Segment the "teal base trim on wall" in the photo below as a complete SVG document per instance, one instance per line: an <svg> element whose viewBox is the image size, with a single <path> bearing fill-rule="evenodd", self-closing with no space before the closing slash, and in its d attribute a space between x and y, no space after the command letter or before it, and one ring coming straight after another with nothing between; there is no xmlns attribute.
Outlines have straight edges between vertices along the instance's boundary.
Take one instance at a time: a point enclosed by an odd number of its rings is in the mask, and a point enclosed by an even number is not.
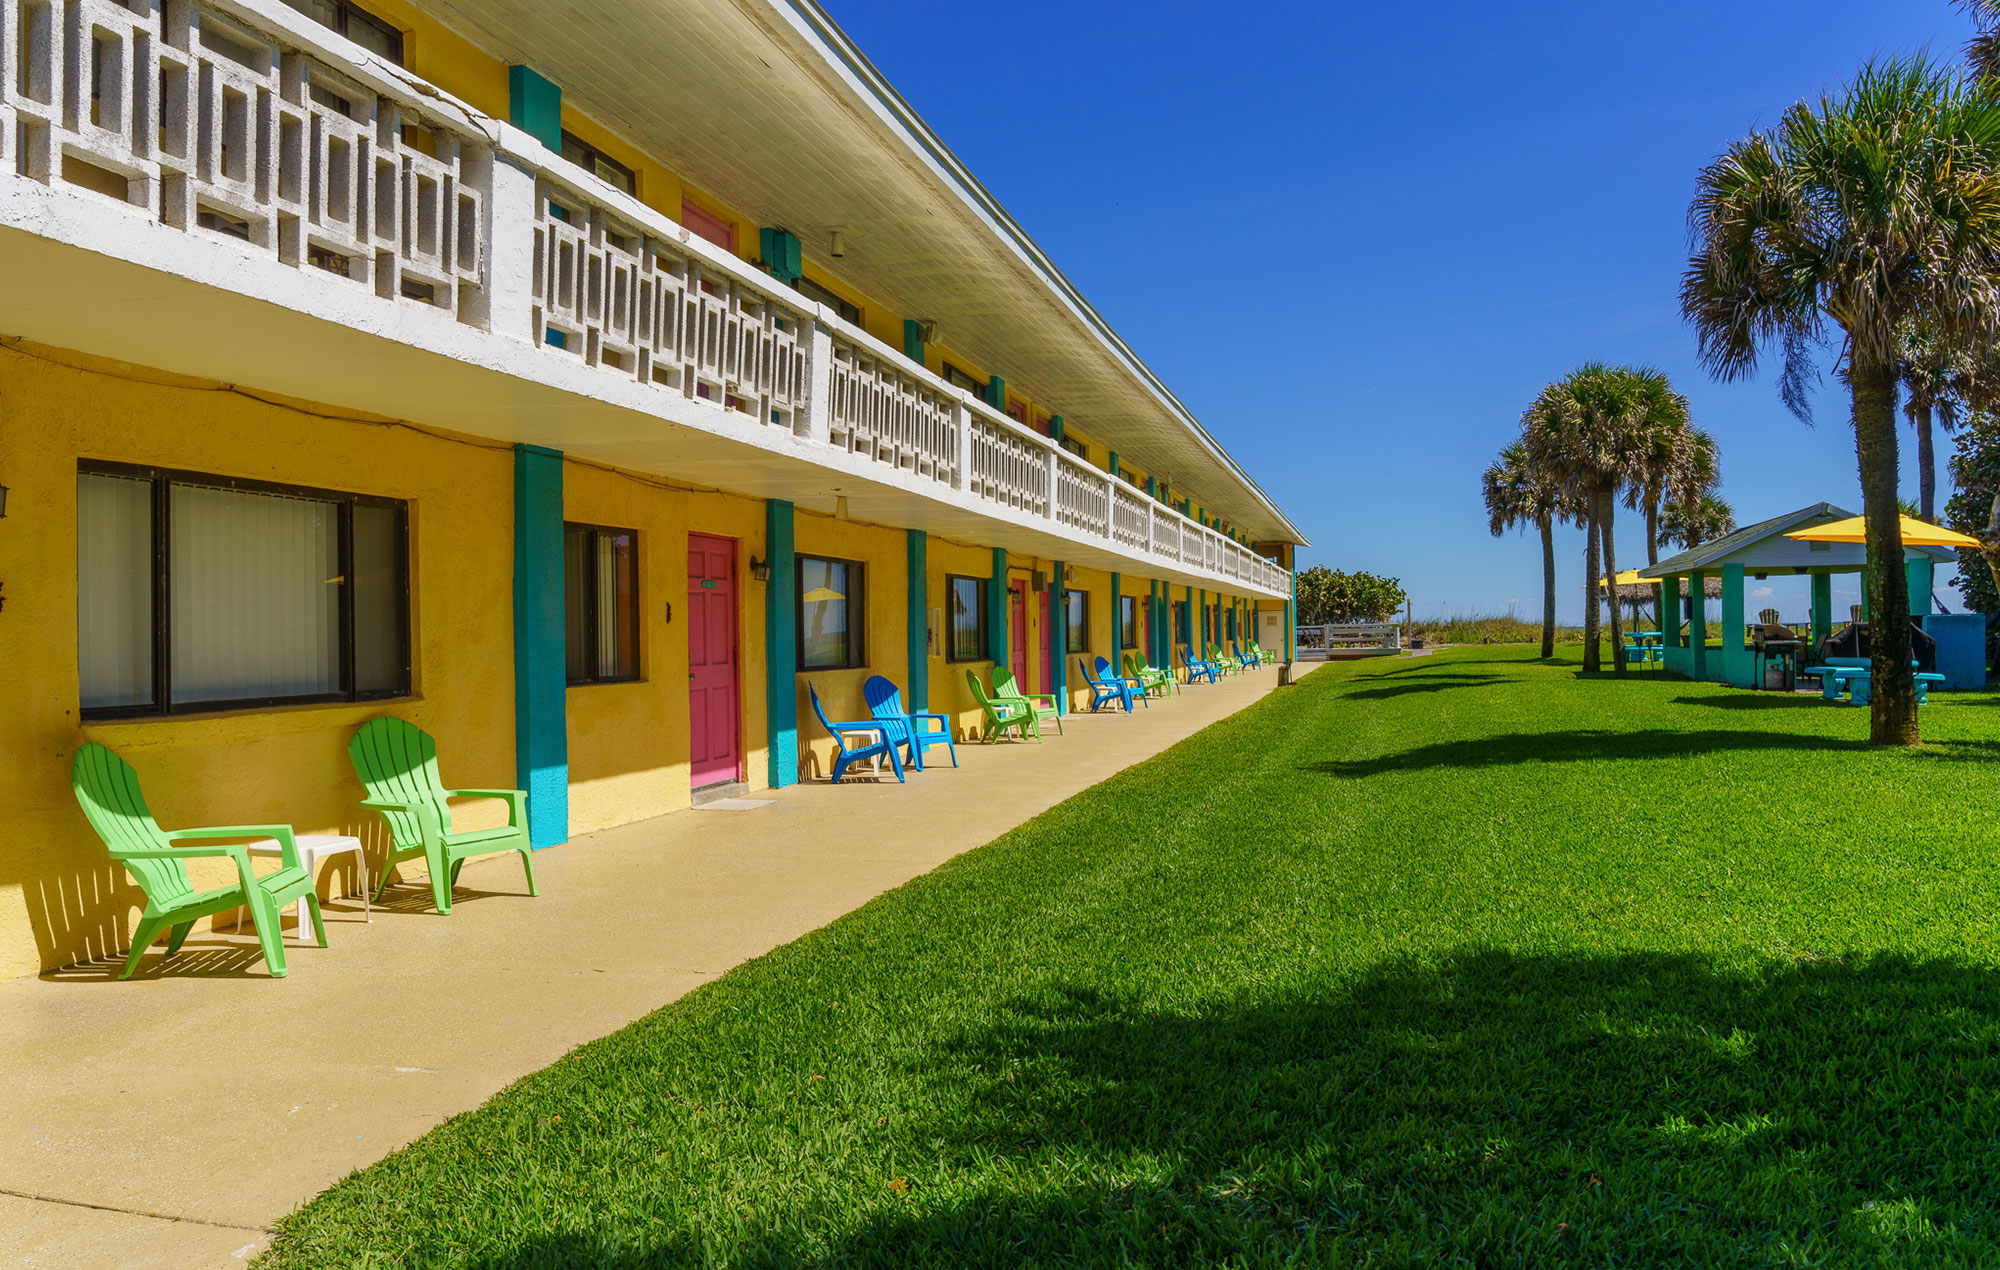
<svg viewBox="0 0 2000 1270"><path fill-rule="evenodd" d="M516 784L527 793L529 841L536 850L568 841L567 794L567 669L564 600L563 458L558 451L516 445L514 455L514 656L516 711Z"/></svg>
<svg viewBox="0 0 2000 1270"><path fill-rule="evenodd" d="M782 788L799 783L799 744L797 720L797 581L793 504L783 500L767 500L766 557L771 576L766 588L767 723L768 727L767 778L770 788Z"/></svg>
<svg viewBox="0 0 2000 1270"><path fill-rule="evenodd" d="M927 571L927 536L924 531L908 530L906 534L907 569L906 580L907 606L907 641L908 677L907 709L914 714L928 710Z"/></svg>
<svg viewBox="0 0 2000 1270"><path fill-rule="evenodd" d="M1002 548L993 548L992 553L992 572L987 594L987 609L989 656L995 667L1012 669L1009 659L1010 602L1007 551Z"/></svg>

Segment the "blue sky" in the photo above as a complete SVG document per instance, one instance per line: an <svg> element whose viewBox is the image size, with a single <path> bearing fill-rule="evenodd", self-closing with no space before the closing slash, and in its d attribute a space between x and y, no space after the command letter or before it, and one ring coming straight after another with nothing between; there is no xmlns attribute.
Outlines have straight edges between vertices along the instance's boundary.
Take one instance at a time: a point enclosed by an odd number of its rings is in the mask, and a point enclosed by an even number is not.
<svg viewBox="0 0 2000 1270"><path fill-rule="evenodd" d="M1306 3L1255 10L1169 0L1018 0L925 7L879 0L828 0L833 16L1315 543L1301 560L1400 575L1419 613L1540 611L1540 548L1531 536L1489 537L1478 478L1540 385L1589 359L1650 364L1667 371L1723 446L1725 493L1745 523L1823 499L1860 510L1852 437L1838 385L1823 386L1814 429L1781 407L1772 374L1726 386L1702 373L1674 297L1686 250L1686 209L1698 168L1729 141L1843 79L1871 55L1924 50L1953 61L1970 27L1946 0L1581 0L1376 6ZM1582 534L1558 534L1559 597L1566 619L1581 614ZM1643 562L1643 530L1634 517L1619 527L1619 562ZM1904 445L1904 486L1915 499L1914 443ZM1767 602L1800 608L1784 587Z"/></svg>

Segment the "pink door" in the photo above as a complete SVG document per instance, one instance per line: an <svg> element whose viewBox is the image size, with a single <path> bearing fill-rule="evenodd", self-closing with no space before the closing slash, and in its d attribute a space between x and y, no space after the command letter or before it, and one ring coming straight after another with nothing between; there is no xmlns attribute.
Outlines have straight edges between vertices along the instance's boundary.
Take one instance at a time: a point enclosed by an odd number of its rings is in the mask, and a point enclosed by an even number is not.
<svg viewBox="0 0 2000 1270"><path fill-rule="evenodd" d="M1053 678L1051 665L1049 592L1044 589L1037 592L1039 619L1039 652L1040 680L1032 691L1047 692L1052 690Z"/></svg>
<svg viewBox="0 0 2000 1270"><path fill-rule="evenodd" d="M688 632L692 786L696 788L738 780L741 766L741 727L737 664L738 633L735 588L735 541L730 539L689 534L687 628Z"/></svg>
<svg viewBox="0 0 2000 1270"><path fill-rule="evenodd" d="M1027 646L1026 629L1027 614L1026 597L1026 583L1016 582L1009 585L1010 605L1010 617L1009 666L1021 682L1023 691L1032 692L1036 689L1028 683L1029 673L1026 657Z"/></svg>

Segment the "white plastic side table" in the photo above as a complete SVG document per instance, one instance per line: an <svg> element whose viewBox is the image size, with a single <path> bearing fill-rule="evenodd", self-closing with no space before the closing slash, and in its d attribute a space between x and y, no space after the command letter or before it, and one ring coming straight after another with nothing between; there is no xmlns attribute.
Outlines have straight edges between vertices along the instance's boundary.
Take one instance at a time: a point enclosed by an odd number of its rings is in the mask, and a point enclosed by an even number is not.
<svg viewBox="0 0 2000 1270"><path fill-rule="evenodd" d="M359 839L351 836L299 834L294 838L302 866L310 879L316 880L319 864L328 858L352 852L356 857L364 905L364 919L372 925L372 908L363 845ZM265 839L247 845L247 851L252 854L280 856L283 852L280 845L275 839ZM307 907L302 896L295 904L298 937L303 941L311 928Z"/></svg>

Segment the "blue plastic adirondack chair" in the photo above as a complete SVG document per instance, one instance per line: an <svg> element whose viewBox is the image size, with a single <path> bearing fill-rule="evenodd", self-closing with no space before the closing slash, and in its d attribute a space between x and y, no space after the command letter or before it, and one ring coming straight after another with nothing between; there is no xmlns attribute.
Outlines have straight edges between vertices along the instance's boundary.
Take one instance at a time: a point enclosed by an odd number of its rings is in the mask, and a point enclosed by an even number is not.
<svg viewBox="0 0 2000 1270"><path fill-rule="evenodd" d="M830 780L836 784L848 767L856 761L886 754L898 781L905 781L903 765L896 744L891 738L888 725L877 719L836 723L829 721L813 686L808 683L808 689L812 707L821 724L832 735L838 749ZM846 733L874 735L880 739L871 744L850 745Z"/></svg>
<svg viewBox="0 0 2000 1270"><path fill-rule="evenodd" d="M1098 656L1095 660L1096 677L1103 682L1117 684L1125 689L1128 701L1135 699L1150 708L1150 698L1143 680L1137 677L1121 675L1110 663L1106 657Z"/></svg>
<svg viewBox="0 0 2000 1270"><path fill-rule="evenodd" d="M1256 657L1246 653L1237 641L1231 640L1231 651L1241 666L1246 670L1257 669L1261 664L1260 660Z"/></svg>
<svg viewBox="0 0 2000 1270"><path fill-rule="evenodd" d="M1125 712L1132 712L1132 689L1122 680L1108 681L1093 675L1089 662L1080 656L1079 667L1085 681L1093 693L1091 708L1095 713L1108 704L1122 704Z"/></svg>
<svg viewBox="0 0 2000 1270"><path fill-rule="evenodd" d="M1198 678L1205 678L1210 684L1218 681L1218 668L1208 661L1192 657L1187 649L1183 648L1178 650L1190 684Z"/></svg>
<svg viewBox="0 0 2000 1270"><path fill-rule="evenodd" d="M954 767L958 766L948 720L942 714L906 711L897 685L882 675L871 676L864 686L864 696L873 717L895 731L889 740L904 745L907 759L916 770L923 770L923 750L943 743L947 748ZM936 731L928 727L931 722L937 723Z"/></svg>

